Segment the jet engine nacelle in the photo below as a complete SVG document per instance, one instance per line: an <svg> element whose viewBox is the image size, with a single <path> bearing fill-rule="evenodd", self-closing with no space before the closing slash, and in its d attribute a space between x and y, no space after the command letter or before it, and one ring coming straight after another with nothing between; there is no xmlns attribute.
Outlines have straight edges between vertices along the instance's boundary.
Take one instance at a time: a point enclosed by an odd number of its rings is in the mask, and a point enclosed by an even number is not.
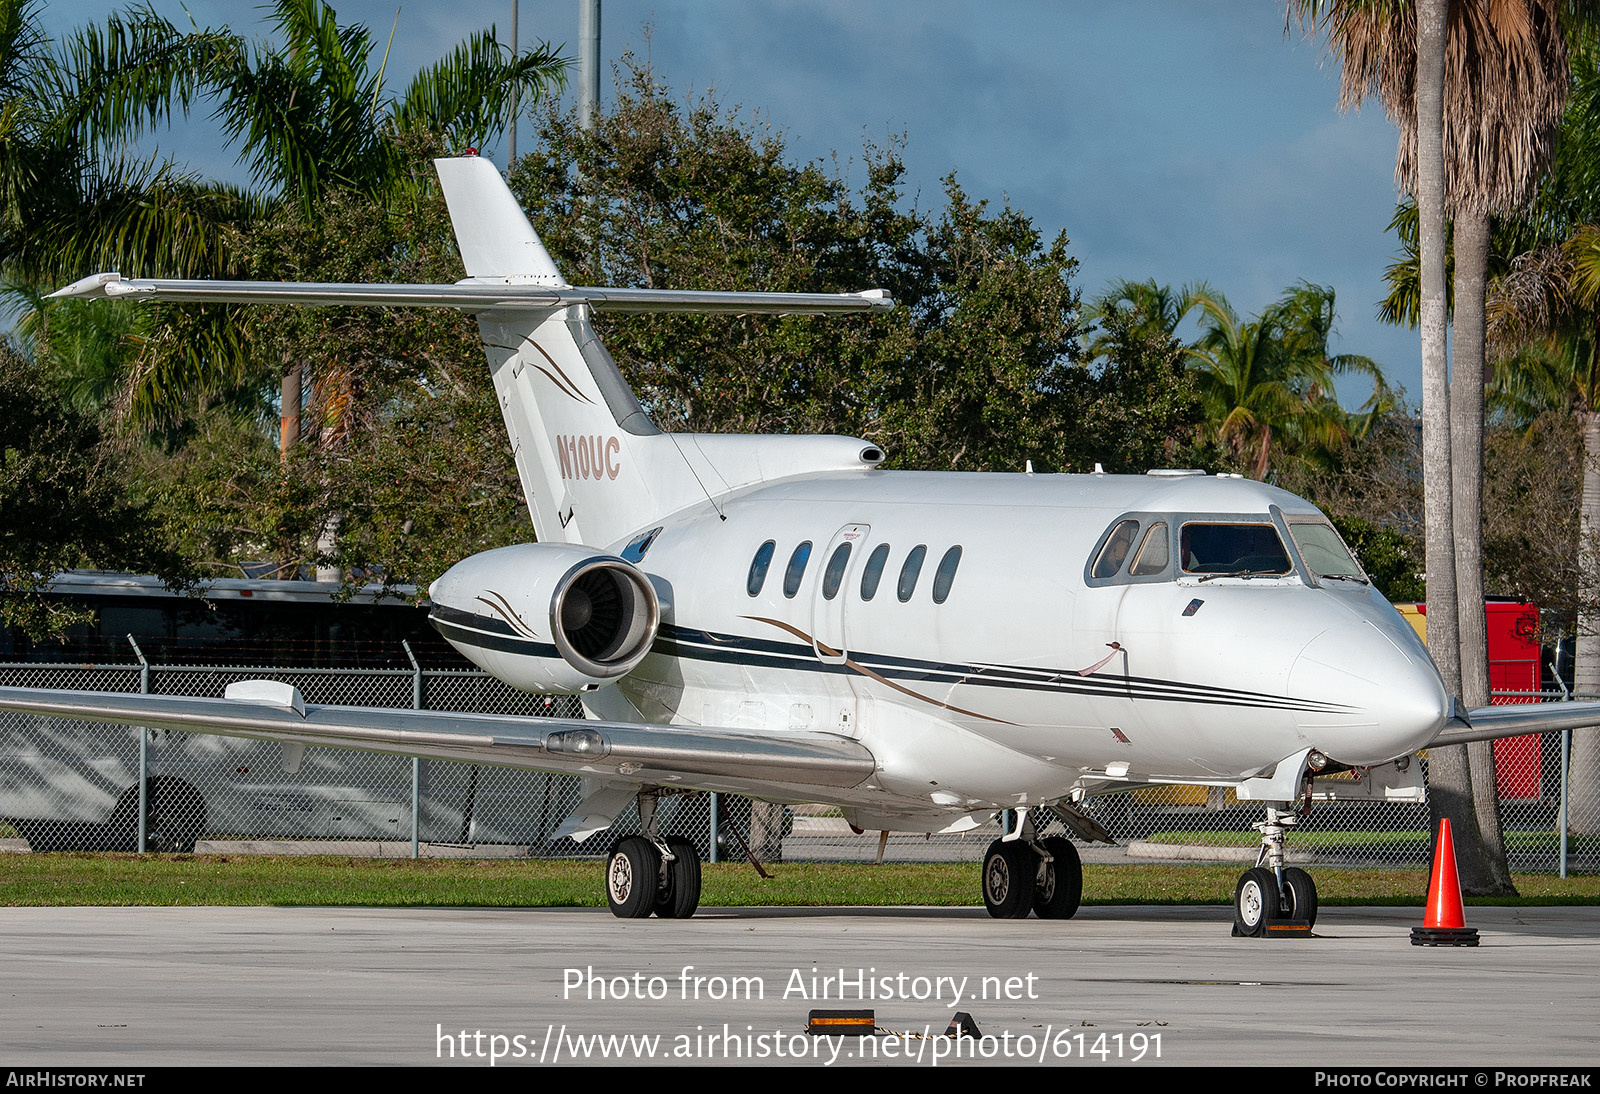
<svg viewBox="0 0 1600 1094"><path fill-rule="evenodd" d="M500 548L467 558L436 580L430 588L432 624L468 659L512 686L532 693L588 691L629 673L648 654L659 625L659 602L648 577L628 561L583 546L537 543Z"/></svg>

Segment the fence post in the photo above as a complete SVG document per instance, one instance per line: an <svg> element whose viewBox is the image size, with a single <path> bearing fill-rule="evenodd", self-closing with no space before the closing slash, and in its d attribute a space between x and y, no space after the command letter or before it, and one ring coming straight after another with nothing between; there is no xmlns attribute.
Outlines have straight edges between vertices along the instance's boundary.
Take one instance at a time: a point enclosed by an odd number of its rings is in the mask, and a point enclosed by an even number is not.
<svg viewBox="0 0 1600 1094"><path fill-rule="evenodd" d="M1567 878L1568 856L1568 819L1569 769L1571 729L1561 733L1560 773L1558 818L1559 840L1559 877ZM1554 661L1551 665L1552 675L1564 701L1571 701L1573 697L1559 673L1563 639L1557 639Z"/></svg>
<svg viewBox="0 0 1600 1094"><path fill-rule="evenodd" d="M420 791L420 758L413 755L411 766L411 856L414 860L420 858L419 839ZM423 709L423 689L422 670L407 640L403 639L402 646L412 666L412 697L414 710Z"/></svg>
<svg viewBox="0 0 1600 1094"><path fill-rule="evenodd" d="M138 809L136 850L140 853L146 852L147 834L148 788L148 729L142 726L136 727L138 742ZM130 632L127 637L140 663L140 694L150 694L150 665L133 636Z"/></svg>

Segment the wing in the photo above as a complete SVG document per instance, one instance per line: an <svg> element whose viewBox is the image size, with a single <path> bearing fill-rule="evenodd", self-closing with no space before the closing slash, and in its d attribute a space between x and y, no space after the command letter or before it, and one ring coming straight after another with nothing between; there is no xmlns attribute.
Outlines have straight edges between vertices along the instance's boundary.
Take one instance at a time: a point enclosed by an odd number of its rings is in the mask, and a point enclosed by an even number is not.
<svg viewBox="0 0 1600 1094"><path fill-rule="evenodd" d="M1498 705L1473 709L1464 713L1458 711L1430 743L1429 747L1458 744L1545 732L1600 727L1600 702L1586 701Z"/></svg>
<svg viewBox="0 0 1600 1094"><path fill-rule="evenodd" d="M631 288L558 287L499 279L470 279L454 284L373 284L154 279L125 279L116 273L100 273L83 279L50 295L54 298L103 298L196 303L276 303L280 304L450 307L476 313L494 308L546 309L585 303L598 310L625 312L656 312L812 314L885 311L894 308L894 299L882 289L840 294L637 289Z"/></svg>
<svg viewBox="0 0 1600 1094"><path fill-rule="evenodd" d="M771 733L602 721L305 704L296 688L264 680L230 685L228 699L0 687L0 710L78 720L117 723L188 732L273 740L294 744L344 747L424 757L513 766L590 777L607 784L666 785L783 797L784 792L856 787L876 770L873 755L856 741L828 733L797 731Z"/></svg>

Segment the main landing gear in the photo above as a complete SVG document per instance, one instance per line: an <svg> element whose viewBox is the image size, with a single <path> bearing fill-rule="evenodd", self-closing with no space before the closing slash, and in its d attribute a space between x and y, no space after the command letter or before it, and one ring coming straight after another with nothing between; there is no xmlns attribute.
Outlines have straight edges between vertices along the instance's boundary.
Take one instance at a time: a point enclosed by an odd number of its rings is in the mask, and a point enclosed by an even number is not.
<svg viewBox="0 0 1600 1094"><path fill-rule="evenodd" d="M639 794L638 802L643 834L620 837L613 845L606 858L605 885L610 910L618 918L646 918L653 914L661 918L689 918L698 907L701 889L701 868L697 849L690 840L681 836L661 836L657 830L656 817L657 794L648 792Z"/></svg>
<svg viewBox="0 0 1600 1094"><path fill-rule="evenodd" d="M990 915L996 918L1023 919L1031 913L1045 919L1070 919L1079 908L1082 894L1082 869L1079 855L1070 840L1058 836L1039 838L1028 809L1017 810L1018 820L1012 832L990 844L983 860L982 886L985 905Z"/></svg>
<svg viewBox="0 0 1600 1094"><path fill-rule="evenodd" d="M1302 869L1285 865L1286 830L1296 825L1304 814L1304 804L1281 808L1269 803L1266 820L1255 826L1262 834L1262 846L1257 865L1244 873L1236 883L1233 936L1249 937L1309 935L1317 917L1317 893L1312 877Z"/></svg>

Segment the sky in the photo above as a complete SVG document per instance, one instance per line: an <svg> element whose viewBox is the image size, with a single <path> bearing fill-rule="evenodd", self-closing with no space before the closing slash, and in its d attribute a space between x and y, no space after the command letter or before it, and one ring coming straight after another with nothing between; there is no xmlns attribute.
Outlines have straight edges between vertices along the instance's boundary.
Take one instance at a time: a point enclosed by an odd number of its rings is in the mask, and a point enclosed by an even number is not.
<svg viewBox="0 0 1600 1094"><path fill-rule="evenodd" d="M1301 280L1333 287L1338 305L1336 352L1371 356L1414 402L1420 397L1420 353L1416 331L1382 325L1375 313L1398 242L1386 231L1397 197L1393 181L1397 134L1376 103L1349 114L1338 110L1338 72L1322 44L1286 28L1283 0L603 0L601 53L611 65L627 50L649 59L659 79L683 99L707 93L781 130L795 159L833 159L860 181L863 146L903 138L908 192L925 209L942 204L941 179L953 170L970 196L1023 209L1047 240L1066 231L1086 299L1121 279L1211 283L1244 315L1256 314ZM512 0L338 0L340 23L365 22L381 42L394 28L389 87L393 91L471 32L493 25L509 43ZM246 178L214 129L201 117L156 138L159 148L206 175L242 181ZM206 0L154 0L167 17L266 37L272 29L265 8ZM520 0L519 37L559 43L577 61L578 0ZM120 5L96 0L50 0L43 15L52 35L101 19ZM1357 406L1370 389L1356 381L1340 387L1345 403ZM524 126L518 145L527 151L532 128ZM488 152L504 163L505 139Z"/></svg>

